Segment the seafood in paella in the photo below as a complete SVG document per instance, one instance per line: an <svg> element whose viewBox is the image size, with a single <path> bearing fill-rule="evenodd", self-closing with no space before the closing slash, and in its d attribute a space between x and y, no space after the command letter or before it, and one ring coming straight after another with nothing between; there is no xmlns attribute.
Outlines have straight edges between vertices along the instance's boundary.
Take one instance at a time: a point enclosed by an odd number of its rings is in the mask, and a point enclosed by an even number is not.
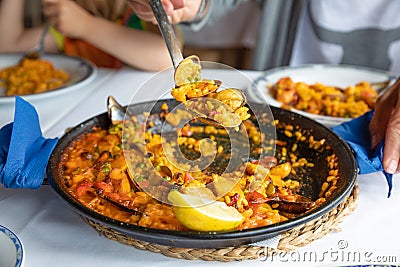
<svg viewBox="0 0 400 267"><path fill-rule="evenodd" d="M200 74L201 68L199 62L199 58L195 56L191 56L186 58L180 63L175 71L174 77L176 86L171 91L171 95L178 101L183 103L187 109L201 119L207 119L223 126L231 127L239 125L243 121L249 118L250 116L248 107L245 106L246 100L245 94L241 90L234 88L226 88L221 90L222 81L216 80L201 79Z"/></svg>
<svg viewBox="0 0 400 267"><path fill-rule="evenodd" d="M301 145L318 152L331 149L325 143L325 139L317 140L308 132L297 127L266 118L261 122L276 127L279 134L275 140L266 138L259 128L259 123L251 118L242 122L248 137L250 154L229 168L229 156L233 146L229 141L229 130L199 123L188 122L178 131L176 141L163 142L164 136L154 130L155 120L174 124L185 114L171 114L168 105L163 105L160 114L139 114L132 116L130 121L116 122L108 128L94 127L91 132L80 135L64 150L59 167L66 190L83 205L103 215L123 222L145 227L172 230L220 231L253 228L274 224L308 212L322 204L335 192L338 175L337 155L331 153L324 159L328 171L325 182L320 187L320 194L315 198L307 197L300 194L304 185L299 176L312 170L315 166L313 162L299 152ZM200 198L206 205L217 205L221 214L223 210L238 220L228 226L210 228L209 220L200 221L195 225L190 224L182 209L206 213L208 219L216 217L211 208L205 211L193 206L179 207L177 202ZM188 168L187 160L194 162L201 156L213 158L207 167L192 166ZM186 161L175 161L183 154ZM276 146L276 154L265 153L274 150Z"/></svg>

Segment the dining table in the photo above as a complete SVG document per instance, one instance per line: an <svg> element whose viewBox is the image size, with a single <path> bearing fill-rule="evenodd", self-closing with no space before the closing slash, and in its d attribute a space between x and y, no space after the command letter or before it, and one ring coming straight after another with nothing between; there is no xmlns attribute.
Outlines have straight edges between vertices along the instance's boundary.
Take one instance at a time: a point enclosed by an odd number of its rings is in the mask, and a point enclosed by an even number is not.
<svg viewBox="0 0 400 267"><path fill-rule="evenodd" d="M398 175L394 175L392 195L388 198L388 186L384 175L380 172L357 176L358 190L358 196L356 200L356 208L332 231L320 238L286 253L278 253L271 256L248 260L234 260L229 262L179 259L145 249L139 249L108 238L100 234L62 200L49 184L44 184L37 189L11 189L0 185L0 224L12 230L20 239L24 248L24 267L89 266L103 267L118 266L124 267L143 266L244 266L252 267L261 266L336 266L384 264L400 265L400 188ZM72 96L50 99L46 105L36 107L38 113L43 136L47 138L60 138L67 130L96 115L106 112L107 97L111 95L123 105L171 97L169 93L174 84L170 70L159 72L147 72L128 67L117 70L105 69L100 68L94 80ZM237 70L227 68L208 73L217 76L226 86L247 90L250 83L264 72L247 70Z"/></svg>

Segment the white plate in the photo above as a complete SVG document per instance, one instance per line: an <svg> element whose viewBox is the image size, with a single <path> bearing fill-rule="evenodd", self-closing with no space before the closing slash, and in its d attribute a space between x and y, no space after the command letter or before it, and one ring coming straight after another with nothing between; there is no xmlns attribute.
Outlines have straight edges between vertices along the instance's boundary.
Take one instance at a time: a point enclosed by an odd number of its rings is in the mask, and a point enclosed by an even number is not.
<svg viewBox="0 0 400 267"><path fill-rule="evenodd" d="M248 89L248 94L254 101L262 103L267 103L272 106L281 107L281 103L274 99L270 94L267 86L275 84L280 79L284 77L289 77L295 82L304 82L309 84L313 84L317 82L327 85L333 86L344 87L358 83L362 81L373 82L382 82L390 79L393 82L397 77L393 74L386 71L363 67L346 65L312 64L293 67L281 67L272 69L265 72L251 84ZM337 125L350 120L349 118L340 118L329 116L317 115L295 109L291 109L292 111L311 118L329 127Z"/></svg>
<svg viewBox="0 0 400 267"><path fill-rule="evenodd" d="M80 58L62 55L63 54L53 54L47 53L42 58L51 62L56 69L61 69L69 73L70 79L67 84L57 89L46 92L35 94L23 95L22 97L38 108L54 103L57 101L66 101L63 99L71 99L71 95L81 92L78 90L85 90L88 84L90 84L95 78L98 71L96 66L89 62ZM5 96L5 90L0 87L0 126L12 121L14 116L15 96ZM0 69L17 64L24 54L21 53L0 53Z"/></svg>
<svg viewBox="0 0 400 267"><path fill-rule="evenodd" d="M91 81L95 76L97 72L97 68L91 63L83 59L75 57L67 56L60 54L52 54L48 53L43 56L42 59L50 61L56 69L61 69L65 71L70 75L70 79L65 85L54 90L36 94L24 95L23 97L27 100L43 99L50 98L61 95L80 88ZM13 65L17 64L24 54L20 53L4 53L0 55L0 70ZM14 98L13 96L6 96L4 91L0 93L0 104L13 102Z"/></svg>
<svg viewBox="0 0 400 267"><path fill-rule="evenodd" d="M22 267L24 264L24 252L23 245L19 238L9 229L5 227L0 225L0 266L5 267Z"/></svg>

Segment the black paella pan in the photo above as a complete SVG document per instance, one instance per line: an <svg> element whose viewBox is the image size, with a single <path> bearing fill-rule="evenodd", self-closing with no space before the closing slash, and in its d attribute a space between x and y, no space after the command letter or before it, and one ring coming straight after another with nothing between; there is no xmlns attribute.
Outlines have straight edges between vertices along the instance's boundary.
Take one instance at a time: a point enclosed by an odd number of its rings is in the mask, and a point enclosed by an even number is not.
<svg viewBox="0 0 400 267"><path fill-rule="evenodd" d="M262 227L249 229L215 233L188 231L173 231L148 228L122 222L102 215L86 207L68 193L60 173L60 162L63 151L76 137L91 130L93 126L108 127L111 122L106 112L91 118L71 129L60 139L51 156L47 168L47 176L50 185L60 197L64 201L78 213L105 226L116 230L129 237L136 239L167 246L194 248L214 248L238 246L252 243L267 239L324 215L333 209L349 195L354 185L357 175L357 169L355 159L349 146L330 129L310 119L289 111L256 103L248 103L249 107L254 114L262 114L267 110L271 109L274 118L281 123L297 126L312 135L316 140L325 139L325 145L329 150L311 150L306 143L298 146L299 153L316 165L312 170L302 174L302 182L306 185L301 193L315 200L318 196L322 185L326 180L328 173L326 158L329 153L337 154L338 160L339 172L336 186L337 188L327 200L316 208L304 214L280 223ZM174 100L167 99L154 102L139 103L130 106L130 110L137 114L151 110L155 113L160 113L162 103L167 103L170 109L179 103ZM288 138L284 133L284 129L277 128L276 133L277 139L282 140L290 146L294 138Z"/></svg>

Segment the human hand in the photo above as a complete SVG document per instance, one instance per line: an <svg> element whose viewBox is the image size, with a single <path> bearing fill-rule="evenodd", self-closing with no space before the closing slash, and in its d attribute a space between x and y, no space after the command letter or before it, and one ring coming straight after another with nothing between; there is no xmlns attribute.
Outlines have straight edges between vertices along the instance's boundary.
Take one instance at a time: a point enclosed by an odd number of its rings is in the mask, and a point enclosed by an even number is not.
<svg viewBox="0 0 400 267"><path fill-rule="evenodd" d="M175 24L186 21L191 21L196 15L201 3L201 0L192 0L188 1L184 0L162 0L163 6L171 22L171 23ZM127 0L127 1L137 16L143 20L151 22L155 24L157 23L150 6L147 0Z"/></svg>
<svg viewBox="0 0 400 267"><path fill-rule="evenodd" d="M372 119L369 126L371 137L371 147L373 148L377 147L380 142L385 138L385 142L383 154L383 167L387 173L394 173L400 171L400 113L400 78L398 78L394 85L383 94L377 101Z"/></svg>
<svg viewBox="0 0 400 267"><path fill-rule="evenodd" d="M86 28L89 24L91 19L95 18L81 6L74 1L68 0L43 0L43 12L46 17L48 22L52 25L60 32L64 35L74 38L82 38L87 34Z"/></svg>

